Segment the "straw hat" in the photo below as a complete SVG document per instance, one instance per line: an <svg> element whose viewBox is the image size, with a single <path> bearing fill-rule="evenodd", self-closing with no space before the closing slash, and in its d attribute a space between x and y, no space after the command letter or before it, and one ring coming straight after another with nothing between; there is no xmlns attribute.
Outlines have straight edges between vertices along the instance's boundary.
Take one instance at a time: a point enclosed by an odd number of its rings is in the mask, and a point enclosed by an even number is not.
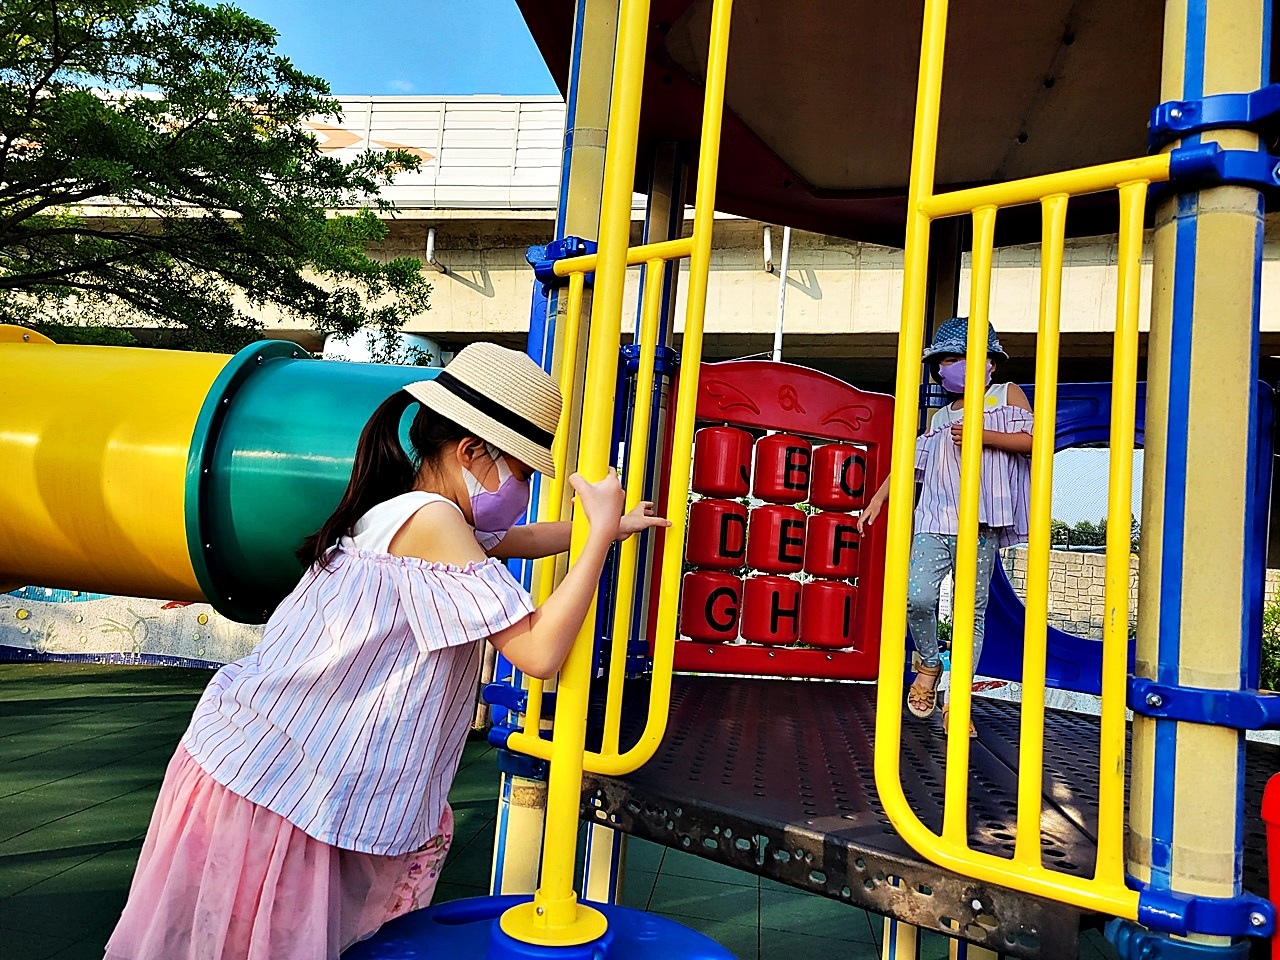
<svg viewBox="0 0 1280 960"><path fill-rule="evenodd" d="M549 477L556 476L551 449L561 412L562 398L556 383L526 354L483 341L466 346L434 379L410 383L403 388L419 402Z"/></svg>
<svg viewBox="0 0 1280 960"><path fill-rule="evenodd" d="M933 342L923 352L922 363L940 356L947 355L965 356L967 350L968 318L954 317L946 320L935 331ZM1009 359L998 339L993 326L988 322L988 355L1003 363Z"/></svg>

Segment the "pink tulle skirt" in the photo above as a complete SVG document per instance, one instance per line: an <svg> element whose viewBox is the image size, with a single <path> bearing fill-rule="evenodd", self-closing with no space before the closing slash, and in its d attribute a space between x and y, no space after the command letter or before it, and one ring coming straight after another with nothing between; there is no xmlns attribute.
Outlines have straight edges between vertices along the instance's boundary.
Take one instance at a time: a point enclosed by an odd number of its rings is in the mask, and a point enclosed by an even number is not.
<svg viewBox="0 0 1280 960"><path fill-rule="evenodd" d="M278 815L230 791L210 777L180 746L168 766L122 917L106 947L106 960L336 960L346 947L369 936L390 919L429 904L452 838L453 814L446 806L438 833L418 852L396 856L381 856L336 848L313 838Z"/></svg>

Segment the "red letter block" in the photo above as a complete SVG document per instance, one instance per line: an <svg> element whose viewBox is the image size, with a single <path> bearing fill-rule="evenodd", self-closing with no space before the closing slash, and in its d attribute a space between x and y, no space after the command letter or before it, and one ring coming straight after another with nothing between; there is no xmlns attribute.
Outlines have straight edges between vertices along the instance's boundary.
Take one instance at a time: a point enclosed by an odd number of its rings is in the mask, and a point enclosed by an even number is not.
<svg viewBox="0 0 1280 960"><path fill-rule="evenodd" d="M745 497L749 489L749 476L752 446L752 436L745 431L725 425L700 429L695 436L692 482L693 491L702 495L725 498Z"/></svg>
<svg viewBox="0 0 1280 960"><path fill-rule="evenodd" d="M774 574L799 572L803 568L805 540L805 518L803 513L794 507L779 505L768 505L754 509L750 515L747 554L747 565L753 569Z"/></svg>
<svg viewBox="0 0 1280 960"><path fill-rule="evenodd" d="M854 616L856 591L854 587L842 582L817 580L804 584L801 593L801 606L802 612L799 637L802 642L815 647L832 648L847 648L853 645Z"/></svg>
<svg viewBox="0 0 1280 960"><path fill-rule="evenodd" d="M811 515L808 520L804 561L804 570L816 577L836 579L850 579L857 575L859 537L855 520L847 514L827 512Z"/></svg>
<svg viewBox="0 0 1280 960"><path fill-rule="evenodd" d="M777 576L749 577L745 582L741 631L744 638L753 642L776 645L785 645L796 641L800 624L800 583L789 578Z"/></svg>
<svg viewBox="0 0 1280 960"><path fill-rule="evenodd" d="M808 442L797 437L784 434L775 434L762 438L756 445L756 457L753 490L754 496L769 503L792 504L804 501L809 493L811 447Z"/></svg>
<svg viewBox="0 0 1280 960"><path fill-rule="evenodd" d="M746 561L746 549L748 514L746 507L738 502L714 499L704 499L693 502L690 507L686 553L687 560L697 567L715 570L732 570L743 566Z"/></svg>
<svg viewBox="0 0 1280 960"><path fill-rule="evenodd" d="M731 642L737 637L742 588L741 579L723 573L695 571L686 575L683 582L680 633L694 640L705 642Z"/></svg>
<svg viewBox="0 0 1280 960"><path fill-rule="evenodd" d="M860 509L865 499L867 451L850 445L831 443L816 448L813 452L810 503L821 510L850 511Z"/></svg>

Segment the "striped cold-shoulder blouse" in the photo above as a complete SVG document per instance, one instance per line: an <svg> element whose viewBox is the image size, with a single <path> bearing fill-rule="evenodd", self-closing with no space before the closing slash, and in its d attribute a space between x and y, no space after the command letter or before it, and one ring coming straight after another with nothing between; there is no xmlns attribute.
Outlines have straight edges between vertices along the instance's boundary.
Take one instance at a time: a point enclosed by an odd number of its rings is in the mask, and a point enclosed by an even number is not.
<svg viewBox="0 0 1280 960"><path fill-rule="evenodd" d="M915 512L914 533L957 534L959 503L960 447L951 437L950 425L963 419L963 411L948 406L936 410L931 419L929 430L918 438L915 459L916 478L922 485ZM979 498L979 522L990 527L1000 548L1025 541L1029 528L1030 456L984 446L981 455L981 478ZM1006 432L1033 432L1033 416L1031 411L1007 404L1008 383L993 384L985 395L983 416L985 429Z"/></svg>
<svg viewBox="0 0 1280 960"><path fill-rule="evenodd" d="M445 498L414 491L376 506L358 524L353 538L343 538L326 568L314 567L270 617L260 643L250 655L219 670L202 696L182 742L194 759L220 784L287 819L308 834L333 846L376 854L401 854L422 846L436 830L459 762L477 692L480 641L526 617L533 609L529 596L497 559L456 567L387 553L393 535L422 506Z"/></svg>

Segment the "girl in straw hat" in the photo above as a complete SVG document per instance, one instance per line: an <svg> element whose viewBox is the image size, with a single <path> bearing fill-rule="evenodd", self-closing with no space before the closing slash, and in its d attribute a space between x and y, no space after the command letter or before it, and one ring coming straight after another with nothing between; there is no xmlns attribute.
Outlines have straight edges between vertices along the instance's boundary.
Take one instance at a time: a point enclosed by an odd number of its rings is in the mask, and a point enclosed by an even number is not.
<svg viewBox="0 0 1280 960"><path fill-rule="evenodd" d="M938 636L937 606L941 581L954 573L959 506L960 444L964 435L963 410L968 324L967 318L950 318L940 325L922 358L951 401L934 412L928 429L917 441L915 467L920 493L915 512L907 603L907 621L920 659L917 674L907 693L908 711L923 719L934 713L942 667ZM1025 541L1029 527L1029 490L1033 419L1030 402L1018 384L991 382L996 365L1009 359L989 324L985 377L979 510L979 528L972 659L975 675L982 648L989 586L999 548ZM887 476L858 520L859 530L876 520L888 495ZM945 730L948 717L948 705L941 706ZM978 735L971 721L969 736Z"/></svg>
<svg viewBox="0 0 1280 960"><path fill-rule="evenodd" d="M255 651L215 673L166 772L122 918L106 947L107 960L333 960L391 918L429 903L451 839L452 815L446 800L467 733L478 679L477 643L488 640L520 670L543 679L555 674L584 620L612 542L630 532L667 522L642 509L622 517L623 493L615 472L595 484L574 475L569 479L591 528L583 553L555 592L537 609L503 564L483 551L549 553L567 545L567 528L554 525L499 539L528 503L527 479L535 469L554 476L551 448L562 402L555 383L525 355L487 343L463 349L438 379L411 384L378 407L360 435L348 488L332 516L298 550L308 572L273 614ZM407 456L398 439L402 414L416 401Z"/></svg>

